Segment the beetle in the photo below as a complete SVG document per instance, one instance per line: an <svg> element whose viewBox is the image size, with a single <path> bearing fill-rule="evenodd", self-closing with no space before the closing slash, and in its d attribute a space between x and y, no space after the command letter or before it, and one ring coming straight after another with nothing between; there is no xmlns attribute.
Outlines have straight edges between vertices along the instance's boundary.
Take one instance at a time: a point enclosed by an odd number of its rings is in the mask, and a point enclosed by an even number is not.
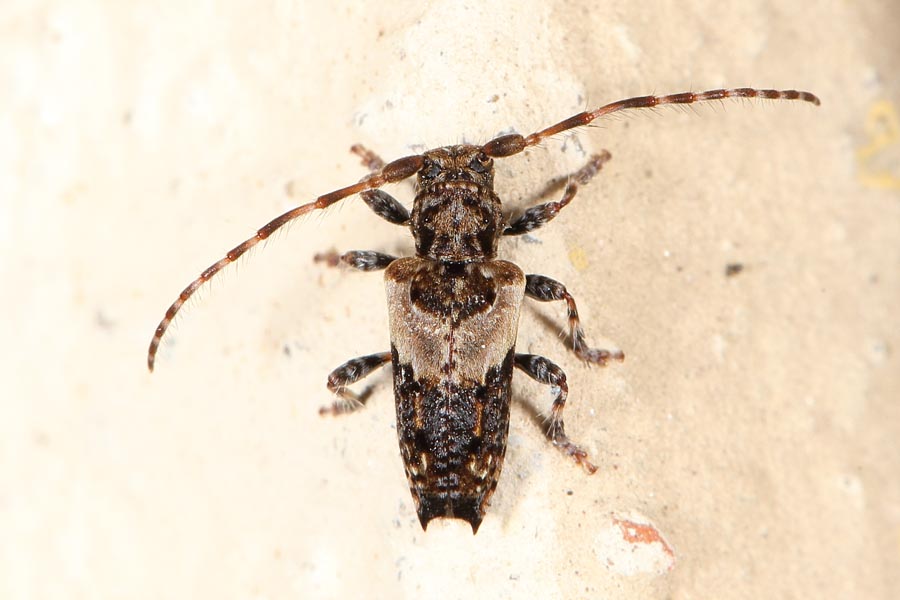
<svg viewBox="0 0 900 600"><path fill-rule="evenodd" d="M364 405L367 395L355 393L347 387L390 362L392 366L398 436L407 478L423 530L433 518L462 518L477 533L502 470L508 436L511 375L515 367L549 387L554 395L547 432L550 442L590 473L597 471L585 451L566 436L563 415L568 393L565 372L544 356L515 353L519 314L524 298L566 302L569 332L575 354L585 362L600 365L625 359L623 352L588 348L574 298L562 283L541 275L525 274L517 265L497 258L498 242L502 236L521 235L545 225L573 200L579 185L585 185L611 157L607 151L592 157L584 167L571 176L560 200L533 206L511 222L503 215L501 199L494 193L493 159L515 155L551 136L589 124L602 117L623 110L736 98L760 98L821 103L815 95L804 91L739 88L628 98L582 113L526 136L508 133L481 145L466 144L441 147L386 163L360 145L352 148L373 171L359 182L328 193L275 218L196 277L169 307L151 339L147 365L152 372L158 347L174 317L196 290L228 265L284 225L313 211L323 209L358 193L373 212L389 222L409 228L415 241L415 256L401 258L373 251L351 251L339 258L350 267L365 271L383 270L389 311L390 351L349 360L329 374L327 386L340 399L319 412L334 414L350 413ZM416 189L412 213L379 187L416 176Z"/></svg>

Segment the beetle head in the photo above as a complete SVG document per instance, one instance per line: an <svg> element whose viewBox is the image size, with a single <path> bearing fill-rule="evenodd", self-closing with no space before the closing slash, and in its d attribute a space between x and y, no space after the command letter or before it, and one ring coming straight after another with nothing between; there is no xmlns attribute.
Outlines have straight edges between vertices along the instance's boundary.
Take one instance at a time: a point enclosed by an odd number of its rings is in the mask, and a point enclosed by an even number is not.
<svg viewBox="0 0 900 600"><path fill-rule="evenodd" d="M496 253L497 241L502 231L503 219L499 198L493 193L493 160L484 154L480 146L462 145L440 148L426 152L424 163L417 176L417 192L412 215L411 226L419 256L447 262L467 262L493 258Z"/></svg>

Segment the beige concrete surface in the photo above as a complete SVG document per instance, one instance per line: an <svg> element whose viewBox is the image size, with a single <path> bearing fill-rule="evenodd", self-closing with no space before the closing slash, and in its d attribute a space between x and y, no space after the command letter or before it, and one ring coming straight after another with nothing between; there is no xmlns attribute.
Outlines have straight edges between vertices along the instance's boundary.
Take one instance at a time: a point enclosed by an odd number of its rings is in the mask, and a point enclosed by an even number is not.
<svg viewBox="0 0 900 600"><path fill-rule="evenodd" d="M0 416L0 598L453 598L894 599L900 597L900 318L900 7L895 0L852 2L711 1L321 2L7 0L0 5ZM386 314L380 275L328 270L310 259L317 251L360 249L409 254L411 237L371 214L358 198L292 225L213 282L180 318L152 376L145 368L145 351L157 321L185 284L269 219L313 196L356 181L365 172L347 149L358 141L391 158L430 147L538 129L581 110L628 96L745 85L812 90L823 105L740 101L621 115L497 164L498 189L513 213L531 205L545 181L581 166L586 153L609 149L614 159L557 219L530 239L505 240L501 253L527 270L560 279L575 295L591 342L624 349L626 362L603 369L585 367L563 345L564 307L530 303L523 312L519 348L551 357L569 373L568 432L588 448L601 470L590 478L546 444L532 414L549 409L548 390L517 374L507 463L496 496L477 537L464 522L434 522L425 534L417 522L398 453L388 370L372 377L378 388L365 412L339 419L321 419L327 373L348 358L388 349ZM409 204L409 185L389 188ZM739 275L725 277L729 263L745 265Z"/></svg>

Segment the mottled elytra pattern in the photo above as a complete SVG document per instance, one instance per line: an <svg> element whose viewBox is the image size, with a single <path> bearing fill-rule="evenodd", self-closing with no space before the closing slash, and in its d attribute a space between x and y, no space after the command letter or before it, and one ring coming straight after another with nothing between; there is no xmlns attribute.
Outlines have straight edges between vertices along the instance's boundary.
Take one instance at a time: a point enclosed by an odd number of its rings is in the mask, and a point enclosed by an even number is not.
<svg viewBox="0 0 900 600"><path fill-rule="evenodd" d="M409 483L423 527L435 516L453 516L467 520L477 530L486 504L496 486L505 453L509 414L509 397L518 319L525 286L525 276L516 265L499 259L456 263L412 257L395 260L385 271L389 310L398 434Z"/></svg>
<svg viewBox="0 0 900 600"><path fill-rule="evenodd" d="M373 212L387 221L411 229L417 256L401 258L369 250L317 255L317 260L333 266L340 262L362 271L384 270L390 321L390 350L347 361L328 376L328 388L339 397L333 405L320 409L323 414L342 414L363 407L371 389L356 394L347 387L389 362L392 366L400 450L421 526L439 517L465 519L476 533L497 484L504 460L509 423L510 383L514 367L551 388L553 398L547 435L552 443L589 473L597 471L585 451L566 436L563 415L568 389L564 371L545 357L515 352L519 314L525 296L543 302L558 301L566 303L570 338L574 353L585 362L600 365L624 359L623 352L589 348L574 299L563 284L541 275L523 273L516 265L496 258L500 237L524 234L545 225L573 200L580 185L586 185L611 157L607 151L591 157L584 167L571 176L560 200L532 207L510 222L494 189L493 159L514 155L556 134L587 125L604 116L623 110L736 98L756 98L803 101L818 105L819 99L807 92L740 88L629 98L578 114L529 135L507 134L480 145L446 146L386 163L376 154L358 145L351 149L372 172L357 183L332 191L278 216L201 273L171 304L152 337L147 358L148 369L153 370L158 347L174 317L196 290L232 262L287 223L358 193ZM412 212L379 187L416 176L416 191Z"/></svg>

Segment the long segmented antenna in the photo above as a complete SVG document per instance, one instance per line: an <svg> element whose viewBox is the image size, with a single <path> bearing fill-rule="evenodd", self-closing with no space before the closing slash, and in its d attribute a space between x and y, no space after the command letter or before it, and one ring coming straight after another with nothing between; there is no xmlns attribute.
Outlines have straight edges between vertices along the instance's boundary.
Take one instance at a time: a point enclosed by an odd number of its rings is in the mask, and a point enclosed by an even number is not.
<svg viewBox="0 0 900 600"><path fill-rule="evenodd" d="M737 88L735 89L719 89L696 93L686 92L662 96L641 96L610 103L593 111L579 113L547 128L524 137L518 134L511 134L498 137L484 145L481 149L488 155L494 157L504 157L516 154L528 147L536 145L548 137L579 127L587 125L599 118L625 109L648 108L670 104L689 104L729 98L760 98L778 100L802 100L819 106L820 100L814 95L806 91L788 90L783 91L767 89Z"/></svg>
<svg viewBox="0 0 900 600"><path fill-rule="evenodd" d="M386 165L379 171L365 178L358 183L328 193L311 202L295 208L277 217L258 230L254 236L246 240L231 250L221 259L206 269L186 287L168 309L159 324L150 343L147 361L148 368L152 373L158 348L166 331L174 318L184 304L200 287L225 267L238 259L243 254L287 223L315 210L323 209L347 197L369 189L377 188L389 183L403 180L416 173L422 166L424 159L421 155L413 155L396 160Z"/></svg>
<svg viewBox="0 0 900 600"><path fill-rule="evenodd" d="M209 267L187 286L169 308L157 327L149 347L147 363L149 370L153 371L156 355L161 341L172 321L183 305L201 286L250 249L289 222L315 210L323 209L354 194L408 178L421 169L424 163L423 155L414 155L395 160L356 184L333 191L283 214L263 226L254 235L231 250L221 259ZM556 134L587 125L599 118L625 109L648 108L670 104L689 104L729 98L760 98L778 100L799 100L819 105L819 98L808 92L793 90L780 91L776 90L745 88L711 90L698 93L687 92L663 96L641 96L610 103L593 111L580 113L549 127L526 136L511 134L495 138L482 146L482 151L490 157L504 157L514 155Z"/></svg>

